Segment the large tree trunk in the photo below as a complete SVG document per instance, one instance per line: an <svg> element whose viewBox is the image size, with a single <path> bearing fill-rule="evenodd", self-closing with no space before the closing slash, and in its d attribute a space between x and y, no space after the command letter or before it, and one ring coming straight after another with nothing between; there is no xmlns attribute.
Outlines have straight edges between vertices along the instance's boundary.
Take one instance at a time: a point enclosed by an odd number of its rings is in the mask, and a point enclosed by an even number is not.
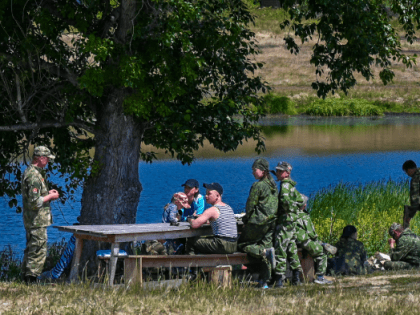
<svg viewBox="0 0 420 315"><path fill-rule="evenodd" d="M110 94L107 103L98 115L97 125L99 129L95 137L96 143L94 160L100 168L85 184L82 197L82 205L80 223L96 225L103 224L118 224L135 223L140 194L142 189L139 179L138 171L141 140L143 135L143 131L140 125L135 122L133 118L123 113L124 92L118 90ZM85 240L80 267L86 267L87 274L91 274L96 271L95 251L108 245Z"/></svg>

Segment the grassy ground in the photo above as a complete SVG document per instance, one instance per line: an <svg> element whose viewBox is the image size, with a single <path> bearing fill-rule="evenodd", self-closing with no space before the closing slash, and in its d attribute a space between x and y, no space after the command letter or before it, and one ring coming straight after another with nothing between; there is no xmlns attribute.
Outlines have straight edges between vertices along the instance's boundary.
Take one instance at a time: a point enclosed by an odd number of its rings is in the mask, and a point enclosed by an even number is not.
<svg viewBox="0 0 420 315"><path fill-rule="evenodd" d="M364 277L336 278L333 285L326 286L311 284L281 289L258 290L243 284L235 283L232 288L226 289L202 283L186 284L176 289L163 289L147 291L137 287L125 288L109 288L87 284L57 285L28 285L6 282L0 283L0 314L167 314L308 314L417 314L420 295L420 276L417 270L397 273L377 273Z"/></svg>
<svg viewBox="0 0 420 315"><path fill-rule="evenodd" d="M261 9L253 8L252 12L256 17L256 23L252 28L255 33L260 48L261 54L257 56L256 60L265 64L257 74L261 75L269 84L272 88L273 97L277 98L286 97L292 102L293 106L298 113L304 113L314 100L317 99L315 91L311 87L311 83L315 81L315 67L309 63L313 45L316 39L305 43L301 46L301 52L297 55L292 54L285 48L284 39L285 31L280 29L279 24L285 17L285 13L280 9L276 10L268 8ZM373 102L385 112L420 112L420 97L418 93L420 73L420 67L416 65L407 69L401 62L395 61L392 65L392 69L395 73L394 82L384 87L379 78L380 67L373 67L375 78L368 82L360 75L356 73L357 85L347 96L340 92L335 95L328 95L332 98L341 98L362 99ZM415 42L412 46L402 38L402 48L407 54L412 55L420 52L420 42ZM292 110L284 114L295 114Z"/></svg>

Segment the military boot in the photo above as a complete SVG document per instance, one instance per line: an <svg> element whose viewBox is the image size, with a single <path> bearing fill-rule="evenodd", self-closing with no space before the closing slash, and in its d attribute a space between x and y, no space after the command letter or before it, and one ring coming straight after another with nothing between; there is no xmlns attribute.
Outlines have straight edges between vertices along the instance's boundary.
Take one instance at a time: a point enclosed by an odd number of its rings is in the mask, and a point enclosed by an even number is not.
<svg viewBox="0 0 420 315"><path fill-rule="evenodd" d="M274 279L275 280L274 284L274 288L281 288L285 287L283 285L283 276L281 275L276 275Z"/></svg>
<svg viewBox="0 0 420 315"><path fill-rule="evenodd" d="M188 279L189 281L193 281L197 280L198 276L198 267L191 267L190 272Z"/></svg>
<svg viewBox="0 0 420 315"><path fill-rule="evenodd" d="M266 280L261 279L261 280L258 281L257 288L266 289L268 289L269 288Z"/></svg>
<svg viewBox="0 0 420 315"><path fill-rule="evenodd" d="M292 273L292 279L291 284L297 286L297 285L301 285L302 284L300 280L300 271L298 270L293 270Z"/></svg>

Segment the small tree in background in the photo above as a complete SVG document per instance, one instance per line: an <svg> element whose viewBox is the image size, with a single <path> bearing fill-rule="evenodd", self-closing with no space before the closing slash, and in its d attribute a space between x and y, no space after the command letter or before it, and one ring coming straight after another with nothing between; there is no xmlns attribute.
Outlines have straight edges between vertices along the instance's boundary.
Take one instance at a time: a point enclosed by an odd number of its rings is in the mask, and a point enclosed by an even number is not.
<svg viewBox="0 0 420 315"><path fill-rule="evenodd" d="M410 67L415 63L415 56L407 56L402 52L399 31L396 27L401 29L408 42L412 44L416 37L414 32L420 28L420 2L408 0L352 0L348 1L336 0L307 0L303 1L289 0L282 0L282 7L289 13L289 18L280 23L280 27L293 33L296 37L289 35L284 38L287 48L293 53L298 54L300 49L295 39L297 37L303 43L313 38L317 39L310 61L316 68L317 80L312 85L319 97L325 97L330 92L334 93L338 88L346 93L357 83L353 73L360 73L367 81L373 78L372 67L381 67L380 78L385 85L391 82L394 77L394 73L390 68L393 61L402 61L405 66Z"/></svg>

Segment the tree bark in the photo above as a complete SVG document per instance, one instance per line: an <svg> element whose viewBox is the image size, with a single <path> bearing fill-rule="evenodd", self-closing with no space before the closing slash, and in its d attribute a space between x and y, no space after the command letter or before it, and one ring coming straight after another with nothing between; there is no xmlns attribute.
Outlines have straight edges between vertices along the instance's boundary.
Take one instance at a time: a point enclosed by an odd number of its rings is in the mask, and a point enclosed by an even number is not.
<svg viewBox="0 0 420 315"><path fill-rule="evenodd" d="M99 163L99 172L93 173L90 179L86 181L82 196L82 205L80 223L89 225L122 224L135 223L140 194L142 190L138 172L141 142L143 134L142 126L135 122L133 118L124 114L123 109L124 91L118 90L110 94L107 102L98 115L97 125L99 129L95 137L96 141L94 164ZM101 244L91 241L85 241L80 266L86 266L87 275L94 273L97 267L96 261L96 251L100 248L109 248L109 244Z"/></svg>

